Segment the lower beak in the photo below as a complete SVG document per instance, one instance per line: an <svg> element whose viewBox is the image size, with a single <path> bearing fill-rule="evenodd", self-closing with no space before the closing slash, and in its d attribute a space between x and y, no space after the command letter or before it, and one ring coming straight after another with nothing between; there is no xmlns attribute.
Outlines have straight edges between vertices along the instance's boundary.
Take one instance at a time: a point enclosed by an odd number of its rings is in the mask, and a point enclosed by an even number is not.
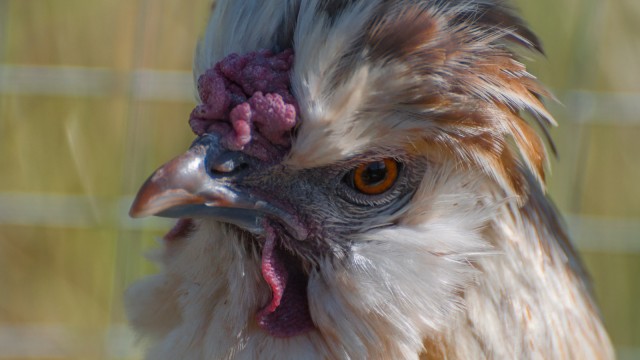
<svg viewBox="0 0 640 360"><path fill-rule="evenodd" d="M207 217L236 225L255 234L261 234L263 230L262 222L265 214L257 209L259 204L248 196L233 190L227 185L210 177L205 168L206 147L202 146L194 146L189 151L165 164L155 171L143 185L139 191L132 205L129 213L131 217L138 218L152 215L175 218L186 217Z"/></svg>

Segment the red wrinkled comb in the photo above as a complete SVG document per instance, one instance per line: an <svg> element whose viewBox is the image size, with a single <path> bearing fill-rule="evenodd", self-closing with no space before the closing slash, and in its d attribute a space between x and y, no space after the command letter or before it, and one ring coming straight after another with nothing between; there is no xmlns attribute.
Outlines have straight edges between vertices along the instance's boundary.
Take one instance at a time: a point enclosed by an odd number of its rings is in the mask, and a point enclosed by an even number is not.
<svg viewBox="0 0 640 360"><path fill-rule="evenodd" d="M198 135L206 133L221 133L221 144L230 150L243 151L264 160L274 155L274 148L289 149L291 140L290 133L297 123L297 103L290 91L290 81L289 72L293 65L293 51L289 49L276 54L266 50L248 53L244 55L232 54L224 58L198 78L198 90L202 103L192 111L189 121L192 131Z"/></svg>

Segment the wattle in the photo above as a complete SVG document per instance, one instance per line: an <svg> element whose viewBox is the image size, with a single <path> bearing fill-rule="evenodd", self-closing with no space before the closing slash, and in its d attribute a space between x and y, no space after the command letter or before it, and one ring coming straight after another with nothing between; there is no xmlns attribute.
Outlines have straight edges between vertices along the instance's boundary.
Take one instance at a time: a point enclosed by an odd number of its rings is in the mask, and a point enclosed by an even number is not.
<svg viewBox="0 0 640 360"><path fill-rule="evenodd" d="M262 261L261 268L263 277L272 290L272 297L269 303L258 312L257 317L258 325L272 336L279 337L290 337L298 335L314 328L309 310L307 294L308 277L303 271L299 259L286 251L279 245L275 230L270 226L266 226L266 235L262 251Z"/></svg>

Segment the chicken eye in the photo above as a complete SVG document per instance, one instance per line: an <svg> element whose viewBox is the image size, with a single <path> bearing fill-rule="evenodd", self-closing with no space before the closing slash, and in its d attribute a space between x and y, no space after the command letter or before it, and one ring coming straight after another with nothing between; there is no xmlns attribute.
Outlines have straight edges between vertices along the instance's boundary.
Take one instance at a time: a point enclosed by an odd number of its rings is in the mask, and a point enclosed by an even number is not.
<svg viewBox="0 0 640 360"><path fill-rule="evenodd" d="M399 165L397 161L391 158L388 158L383 160L360 164L348 175L352 179L348 183L355 189L362 193L369 195L378 195L383 193L390 189L394 184L398 176L398 171Z"/></svg>

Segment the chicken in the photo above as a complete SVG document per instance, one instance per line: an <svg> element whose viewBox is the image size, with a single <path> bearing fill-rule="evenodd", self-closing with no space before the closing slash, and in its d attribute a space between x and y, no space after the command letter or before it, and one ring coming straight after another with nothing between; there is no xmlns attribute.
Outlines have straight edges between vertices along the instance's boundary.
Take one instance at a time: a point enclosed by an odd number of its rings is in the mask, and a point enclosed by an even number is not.
<svg viewBox="0 0 640 360"><path fill-rule="evenodd" d="M531 117L543 130L555 123L540 99L551 96L516 58L515 48L541 52L539 41L508 6L498 0L222 0L217 2L193 63L199 100L188 121L197 137L187 152L161 166L141 188L129 213L135 217L153 215L180 219L164 238L158 258L162 271L136 283L126 293L125 302L131 325L149 341L148 359L518 359L613 359L613 350L591 294L584 270L553 205L545 195L544 174L547 156L543 140L524 117Z"/></svg>

